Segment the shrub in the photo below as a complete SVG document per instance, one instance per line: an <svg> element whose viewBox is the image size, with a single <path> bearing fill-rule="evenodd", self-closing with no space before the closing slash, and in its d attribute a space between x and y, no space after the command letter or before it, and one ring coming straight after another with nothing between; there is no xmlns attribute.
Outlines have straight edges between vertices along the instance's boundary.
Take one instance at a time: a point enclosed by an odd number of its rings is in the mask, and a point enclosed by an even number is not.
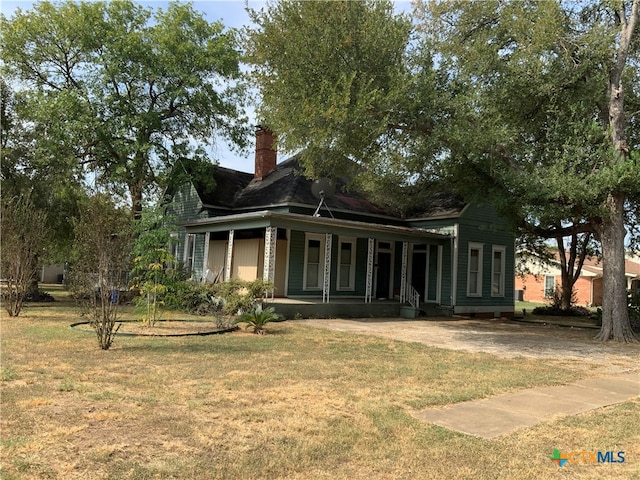
<svg viewBox="0 0 640 480"><path fill-rule="evenodd" d="M247 324L245 328L253 328L253 332L257 334L265 334L265 325L271 322L280 320L280 315L276 314L274 308L270 307L266 309L263 309L262 305L258 304L249 311L243 314L236 319L235 323L245 323Z"/></svg>
<svg viewBox="0 0 640 480"><path fill-rule="evenodd" d="M571 304L570 308L562 308L562 297L560 288L557 286L554 292L553 298L551 300L551 304L541 307L534 308L532 313L538 315L563 316L589 316L592 312L587 308L575 305L576 301L576 295L575 291L572 293Z"/></svg>
<svg viewBox="0 0 640 480"><path fill-rule="evenodd" d="M190 281L177 282L170 286L167 296L167 305L193 314L203 315L214 315L218 314L229 315L234 315L251 310L257 301L263 298L265 291L271 288L271 283L258 279L250 282L234 280L212 284L197 284Z"/></svg>

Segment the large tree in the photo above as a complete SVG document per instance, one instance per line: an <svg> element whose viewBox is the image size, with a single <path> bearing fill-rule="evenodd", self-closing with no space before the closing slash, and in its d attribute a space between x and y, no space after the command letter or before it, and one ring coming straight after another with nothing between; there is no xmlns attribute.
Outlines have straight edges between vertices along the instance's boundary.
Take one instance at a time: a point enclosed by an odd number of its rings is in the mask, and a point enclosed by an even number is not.
<svg viewBox="0 0 640 480"><path fill-rule="evenodd" d="M442 54L442 65L455 80L466 85L466 103L472 107L464 113L466 136L459 144L451 143L451 165L464 190L472 193L474 186L466 172L473 171L475 178L506 213L519 220L520 226L540 236L550 238L592 233L601 243L604 272L603 326L598 336L601 340L633 341L626 306L626 283L624 273L624 208L627 198L637 194L640 180L640 167L628 141L633 134L624 120L639 113L625 110L625 90L638 75L639 59L637 25L640 14L640 1L633 2L585 3L549 1L527 2L474 2L456 1L429 4L424 19L438 52ZM632 103L638 104L635 89L629 92Z"/></svg>
<svg viewBox="0 0 640 480"><path fill-rule="evenodd" d="M583 233L596 235L602 242L606 267L604 319L600 339L633 340L626 312L624 282L624 228L622 217L624 200L638 190L639 171L626 138L634 119L623 125L625 89L637 76L637 37L632 41L638 17L638 1L610 5L550 2L460 1L422 4L416 36L412 36L408 19L394 14L389 2L281 2L253 15L258 27L249 34L248 53L257 66L255 76L263 97L262 116L280 134L285 148L306 150L309 154L302 157L309 173L317 175L356 163L364 178L375 178L378 184L400 184L410 200L404 207L406 212L435 178L446 177L469 198L488 200L516 223L524 234L554 239ZM635 99L637 91L626 90Z"/></svg>
<svg viewBox="0 0 640 480"><path fill-rule="evenodd" d="M210 144L218 136L242 147L246 139L242 108L243 89L239 85L239 55L235 31L225 29L220 22L208 22L188 4L170 3L167 9L153 12L129 0L114 2L67 2L55 4L46 1L37 3L28 12L18 9L9 20L2 16L1 26L3 33L1 43L5 73L16 86L32 126L38 133L41 151L50 161L69 162L84 169L91 181L127 196L136 215L141 211L143 195L150 188L155 187L179 156L206 157L206 151L200 146Z"/></svg>

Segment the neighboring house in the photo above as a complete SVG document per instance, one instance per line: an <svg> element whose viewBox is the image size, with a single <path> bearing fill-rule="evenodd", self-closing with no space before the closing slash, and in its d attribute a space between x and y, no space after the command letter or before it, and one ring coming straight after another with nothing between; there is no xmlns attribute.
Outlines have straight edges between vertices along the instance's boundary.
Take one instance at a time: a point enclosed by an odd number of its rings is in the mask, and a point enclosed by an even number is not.
<svg viewBox="0 0 640 480"><path fill-rule="evenodd" d="M313 182L301 175L297 156L277 164L272 135L267 129L256 132L255 174L249 174L212 165L212 174L216 184L213 190L193 181L169 193L168 210L180 220L174 255L183 261L195 281L253 280L262 277L274 285L272 301L278 312L291 316L296 314L320 316L398 316L403 305L419 296L419 310L431 314L464 314L489 317L514 315L514 235L490 207L467 204L454 195L436 194L420 214L408 219L397 218L372 203L361 193L348 191L339 182L326 192L328 184ZM411 309L403 309L403 315L412 316Z"/></svg>
<svg viewBox="0 0 640 480"><path fill-rule="evenodd" d="M553 296L555 288L561 286L561 273L559 257L556 252L554 259L547 263L530 254L520 254L526 274L516 276L516 291L521 300L530 302L543 303L549 303ZM596 257L586 257L580 276L574 286L574 295L577 305L586 306L601 306L603 294L603 271L601 261ZM640 257L626 257L625 262L625 276L627 280L627 289L640 295Z"/></svg>

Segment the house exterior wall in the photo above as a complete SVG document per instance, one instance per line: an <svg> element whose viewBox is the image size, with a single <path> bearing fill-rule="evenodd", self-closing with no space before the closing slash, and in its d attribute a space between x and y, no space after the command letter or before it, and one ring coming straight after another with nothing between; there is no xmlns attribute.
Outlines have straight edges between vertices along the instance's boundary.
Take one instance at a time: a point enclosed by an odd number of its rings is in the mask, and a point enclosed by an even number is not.
<svg viewBox="0 0 640 480"><path fill-rule="evenodd" d="M222 280L224 277L224 270L226 258L227 246L228 242L223 240L213 240L209 242L209 247L207 263L207 267L213 274L215 279Z"/></svg>
<svg viewBox="0 0 640 480"><path fill-rule="evenodd" d="M175 193L173 199L167 206L167 215L183 221L201 218L206 218L208 215L203 209L202 203L194 186L190 183L186 183L182 188ZM196 242L196 255L194 255L194 263L191 278L196 280L200 280L204 272L203 264L204 260L204 235L198 235ZM187 236L185 228L178 228L177 235L175 239L176 243L173 249L174 255L178 261L182 263L186 257L185 248L187 244Z"/></svg>
<svg viewBox="0 0 640 480"><path fill-rule="evenodd" d="M516 276L515 289L523 291L523 301L538 303L550 303L553 298L545 296L545 278L548 276L554 276L554 284L558 289L561 284L561 275L528 274ZM581 276L576 282L574 286L574 294L576 301L576 305L585 306L590 306L599 304L592 295L592 286L596 291L598 282L596 278ZM601 281L600 283L600 302L601 300ZM597 291L593 292L597 296Z"/></svg>
<svg viewBox="0 0 640 480"><path fill-rule="evenodd" d="M443 253L443 277L442 304L444 304L447 293L451 299L455 295L454 313L486 317L491 317L495 315L510 316L514 313L515 237L509 225L499 217L493 208L486 206L469 205L459 219L447 219L425 220L413 222L413 226L424 228L452 230L455 222L457 226L457 237L456 241L457 269L455 273L455 293L450 289L454 279L450 277L452 257L450 245L445 245ZM468 296L469 273L468 268L470 243L482 248L482 257L481 296ZM492 257L493 247L504 247L505 265L503 295L492 297Z"/></svg>

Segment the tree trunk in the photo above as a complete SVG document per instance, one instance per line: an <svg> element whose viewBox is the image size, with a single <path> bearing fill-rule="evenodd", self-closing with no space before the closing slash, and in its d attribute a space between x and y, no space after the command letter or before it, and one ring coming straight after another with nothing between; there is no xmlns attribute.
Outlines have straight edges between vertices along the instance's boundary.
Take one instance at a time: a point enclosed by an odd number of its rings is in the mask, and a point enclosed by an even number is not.
<svg viewBox="0 0 640 480"><path fill-rule="evenodd" d="M636 341L632 331L628 315L627 304L625 269L625 259L624 239L625 235L624 220L624 194L610 195L605 203L608 210L608 215L605 219L602 227L601 240L603 260L603 303L602 326L600 331L596 338L601 341L614 340L621 342L632 342Z"/></svg>
<svg viewBox="0 0 640 480"><path fill-rule="evenodd" d="M624 207L625 193L613 191L608 196L603 206L605 210L601 231L601 239L603 259L603 313L601 330L596 338L602 341L613 340L624 342L637 341L632 332L628 314L625 269L625 253L624 238L626 232L624 226ZM636 26L640 18L640 0L633 0L629 18L623 1L615 7L621 29L619 43L609 76L608 95L608 110L612 144L615 155L613 162L625 162L629 155L629 148L625 135L625 94L622 81L622 75L627 62L629 51Z"/></svg>
<svg viewBox="0 0 640 480"><path fill-rule="evenodd" d="M131 204L133 219L138 221L141 217L142 213L143 191L144 188L142 180L138 180L133 183L129 184L129 192L131 199Z"/></svg>

